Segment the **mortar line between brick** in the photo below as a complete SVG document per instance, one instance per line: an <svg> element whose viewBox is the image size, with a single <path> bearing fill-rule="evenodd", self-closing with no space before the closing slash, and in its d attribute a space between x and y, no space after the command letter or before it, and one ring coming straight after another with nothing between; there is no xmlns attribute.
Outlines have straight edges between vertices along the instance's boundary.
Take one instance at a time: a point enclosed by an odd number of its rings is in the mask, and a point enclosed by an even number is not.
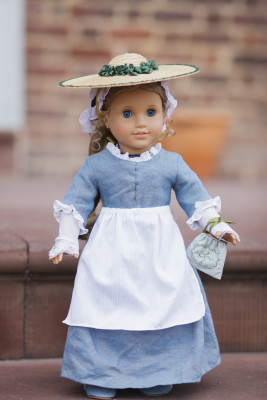
<svg viewBox="0 0 267 400"><path fill-rule="evenodd" d="M23 308L23 325L22 329L23 333L23 358L27 357L26 356L26 306L27 298L28 284L30 272L29 260L30 256L30 247L28 242L25 238L20 235L16 233L15 234L16 236L23 241L26 245L26 267L23 275L24 277L24 287Z"/></svg>
<svg viewBox="0 0 267 400"><path fill-rule="evenodd" d="M25 241L27 248L27 261L26 268L24 276L24 306L23 325L23 356L25 359L26 355L26 319L27 305L28 289L28 285L30 270L29 262L30 256L29 252L30 254L29 248L30 248L29 244L25 239Z"/></svg>
<svg viewBox="0 0 267 400"><path fill-rule="evenodd" d="M24 273L24 289L23 308L23 354L23 358L27 357L26 356L26 316L27 300L28 284L30 271L29 260L29 253L30 253L29 249L30 247L28 241L26 240L22 237L20 237L21 239L26 245L27 256L26 261L26 267Z"/></svg>

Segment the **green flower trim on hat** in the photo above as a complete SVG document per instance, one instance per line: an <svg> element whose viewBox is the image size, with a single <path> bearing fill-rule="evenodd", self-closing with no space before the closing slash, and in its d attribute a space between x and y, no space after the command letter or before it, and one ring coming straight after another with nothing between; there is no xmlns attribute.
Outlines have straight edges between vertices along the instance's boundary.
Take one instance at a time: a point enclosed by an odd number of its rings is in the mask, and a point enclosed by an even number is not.
<svg viewBox="0 0 267 400"><path fill-rule="evenodd" d="M100 76L105 76L107 77L117 75L129 75L136 76L140 74L149 74L153 72L153 70L158 70L158 67L159 68L154 60L151 60L147 62L148 63L142 62L140 63L139 67L132 64L127 65L127 64L115 66L109 65L104 65L101 69L99 73Z"/></svg>

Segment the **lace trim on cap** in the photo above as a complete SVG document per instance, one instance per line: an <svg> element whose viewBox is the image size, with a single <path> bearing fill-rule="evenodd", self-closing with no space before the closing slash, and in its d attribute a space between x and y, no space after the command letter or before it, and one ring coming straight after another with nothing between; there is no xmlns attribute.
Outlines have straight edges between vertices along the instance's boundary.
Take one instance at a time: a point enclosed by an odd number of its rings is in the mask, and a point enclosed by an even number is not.
<svg viewBox="0 0 267 400"><path fill-rule="evenodd" d="M99 106L99 110L101 110L105 99L111 87L105 87L100 90L100 92L98 88L92 88L90 92L90 107L86 108L81 114L79 119L82 129L83 133L89 134L94 131L94 126L92 122L93 121L98 119L96 103L96 95ZM177 102L171 94L167 84L168 80L165 80L160 82L165 91L167 99L166 106L166 119L168 119L176 107L177 106ZM163 125L163 131L167 128ZM98 92L98 97L97 95Z"/></svg>
<svg viewBox="0 0 267 400"><path fill-rule="evenodd" d="M58 223L60 223L61 219L60 215L62 211L63 212L67 214L73 213L73 215L77 223L80 230L79 235L82 235L87 233L88 231L89 230L84 227L84 220L80 213L79 213L73 205L68 205L63 203L56 199L53 205L54 209L54 216Z"/></svg>

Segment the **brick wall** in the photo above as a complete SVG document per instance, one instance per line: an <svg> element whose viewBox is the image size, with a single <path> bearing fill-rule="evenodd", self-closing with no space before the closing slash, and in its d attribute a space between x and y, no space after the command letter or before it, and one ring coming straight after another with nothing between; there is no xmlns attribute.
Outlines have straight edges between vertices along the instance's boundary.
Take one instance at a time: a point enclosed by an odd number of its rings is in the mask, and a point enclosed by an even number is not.
<svg viewBox="0 0 267 400"><path fill-rule="evenodd" d="M88 106L88 91L84 89L65 89L57 87L57 82L72 77L96 72L115 55L125 52L139 52L149 59L156 59L158 63L185 63L199 65L201 72L189 78L172 81L170 87L180 102L180 112L200 113L204 111L207 116L219 113L226 114L230 121L227 142L223 148L219 162L219 174L226 176L254 177L267 175L266 92L266 71L267 57L266 48L267 4L265 0L134 0L98 0L27 0L27 128L21 137L20 168L26 172L35 174L72 173L78 169L87 153L88 137L81 133L78 118L81 111Z"/></svg>

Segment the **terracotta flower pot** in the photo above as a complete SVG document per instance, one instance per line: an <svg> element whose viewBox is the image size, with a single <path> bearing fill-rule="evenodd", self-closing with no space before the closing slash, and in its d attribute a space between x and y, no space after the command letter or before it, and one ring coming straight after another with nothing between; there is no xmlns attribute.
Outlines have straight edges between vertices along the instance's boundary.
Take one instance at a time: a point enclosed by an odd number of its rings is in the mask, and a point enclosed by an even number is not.
<svg viewBox="0 0 267 400"><path fill-rule="evenodd" d="M183 112L183 116L179 113L174 113L172 117L173 121L171 128L175 130L176 134L175 136L165 138L162 142L162 147L167 150L176 152L182 155L184 159L191 169L195 171L199 176L207 178L213 177L217 173L218 162L221 156L222 150L226 140L228 124L228 119L226 115L206 114L200 113L202 114L187 113Z"/></svg>

